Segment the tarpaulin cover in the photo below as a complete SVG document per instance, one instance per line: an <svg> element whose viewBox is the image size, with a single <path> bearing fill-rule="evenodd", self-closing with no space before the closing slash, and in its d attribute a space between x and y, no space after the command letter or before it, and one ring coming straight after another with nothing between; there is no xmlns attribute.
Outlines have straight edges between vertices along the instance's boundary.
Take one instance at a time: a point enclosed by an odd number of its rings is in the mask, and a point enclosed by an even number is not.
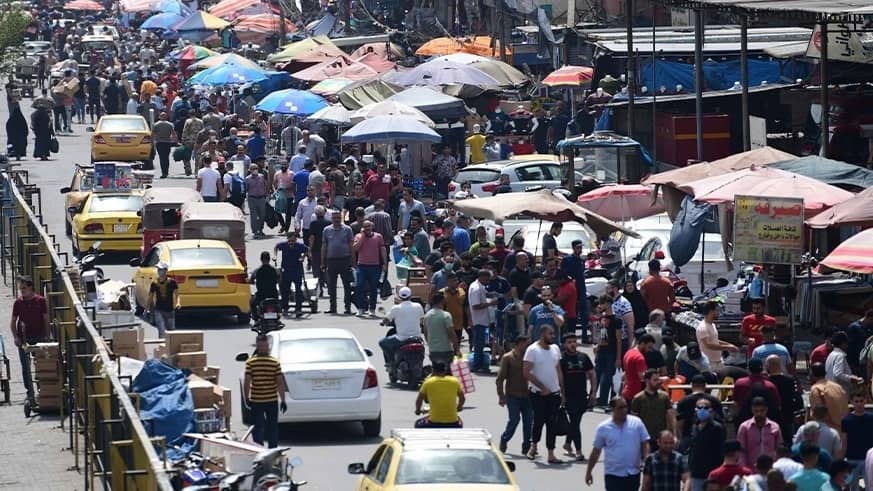
<svg viewBox="0 0 873 491"><path fill-rule="evenodd" d="M767 167L788 171L821 181L834 186L859 188L864 189L873 186L873 171L851 164L818 156L808 156L795 159L767 164Z"/></svg>
<svg viewBox="0 0 873 491"><path fill-rule="evenodd" d="M340 102L349 110L356 110L368 104L376 102L380 102L401 91L401 87L386 82L378 79L369 81L359 81L345 87L336 94Z"/></svg>
<svg viewBox="0 0 873 491"><path fill-rule="evenodd" d="M175 459L180 456L174 446L182 447L187 453L189 445L182 435L193 429L194 406L192 396L188 386L187 378L183 371L159 360L149 359L144 364L142 369L133 381L131 391L140 395L140 418L146 422L145 426L151 436L164 436L168 445L167 451L170 458Z"/></svg>
<svg viewBox="0 0 873 491"><path fill-rule="evenodd" d="M680 267L686 265L694 256L700 244L701 235L704 231L718 233L717 223L713 230L706 230L709 220L714 217L713 206L705 203L697 203L687 196L682 202L679 212L674 221L670 236L669 247L670 256L674 264Z"/></svg>
<svg viewBox="0 0 873 491"><path fill-rule="evenodd" d="M693 64L662 60L658 59L655 65L657 71L654 78L651 60L640 64L640 85L650 87L665 86L671 88L681 84L687 92L695 90L695 77ZM749 87L758 86L765 81L769 83L794 83L797 78L805 78L809 73L809 65L795 61L773 60L775 61L748 59ZM740 61L735 59L723 61L705 61L704 66L704 90L726 90L732 88L735 82L740 81Z"/></svg>

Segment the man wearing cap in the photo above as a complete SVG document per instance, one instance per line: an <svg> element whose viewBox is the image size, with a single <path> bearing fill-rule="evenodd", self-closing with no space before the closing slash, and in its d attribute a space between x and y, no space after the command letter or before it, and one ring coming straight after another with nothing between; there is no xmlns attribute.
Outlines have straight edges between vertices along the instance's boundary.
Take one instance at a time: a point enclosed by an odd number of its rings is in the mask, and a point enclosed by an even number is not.
<svg viewBox="0 0 873 491"><path fill-rule="evenodd" d="M410 288L402 287L397 294L401 302L390 309L386 315L386 319L394 322L395 334L383 338L378 342L383 352L386 367L390 366L394 358L394 353L411 338L420 337L422 332L422 321L424 317L424 312L421 304L411 301L412 293Z"/></svg>
<svg viewBox="0 0 873 491"><path fill-rule="evenodd" d="M175 313L181 306L180 298L176 281L167 275L168 267L166 263L162 262L157 265L157 279L151 282L147 310L152 313L154 323L158 330L159 338L164 338L167 330L175 330Z"/></svg>

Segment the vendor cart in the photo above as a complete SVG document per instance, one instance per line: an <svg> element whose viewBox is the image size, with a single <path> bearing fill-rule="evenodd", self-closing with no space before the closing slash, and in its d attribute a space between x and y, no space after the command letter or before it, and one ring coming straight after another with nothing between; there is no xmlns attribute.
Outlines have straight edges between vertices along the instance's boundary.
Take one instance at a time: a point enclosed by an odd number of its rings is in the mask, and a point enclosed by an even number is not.
<svg viewBox="0 0 873 491"><path fill-rule="evenodd" d="M20 92L20 97L34 97L35 85L34 79L36 75L38 60L32 57L25 56L16 60L14 75L13 79Z"/></svg>
<svg viewBox="0 0 873 491"><path fill-rule="evenodd" d="M31 364L31 370L32 382L36 392L34 399L26 401L24 405L25 417L29 418L32 413L57 413L61 406L61 365L59 344L54 342L26 345L25 350Z"/></svg>

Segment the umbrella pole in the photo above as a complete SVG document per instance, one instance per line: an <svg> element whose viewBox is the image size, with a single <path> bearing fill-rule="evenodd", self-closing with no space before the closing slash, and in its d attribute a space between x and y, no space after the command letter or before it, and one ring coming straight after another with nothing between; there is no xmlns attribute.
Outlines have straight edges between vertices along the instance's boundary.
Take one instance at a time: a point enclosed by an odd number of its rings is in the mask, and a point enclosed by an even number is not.
<svg viewBox="0 0 873 491"><path fill-rule="evenodd" d="M540 217L538 228L537 238L536 242L534 246L534 251L536 251L538 246L539 248L540 246L540 252L543 257L543 262L545 259L544 252L541 247L540 244L540 240L542 229L542 225L543 221ZM534 256L534 263L536 258ZM545 266L544 261L542 265Z"/></svg>

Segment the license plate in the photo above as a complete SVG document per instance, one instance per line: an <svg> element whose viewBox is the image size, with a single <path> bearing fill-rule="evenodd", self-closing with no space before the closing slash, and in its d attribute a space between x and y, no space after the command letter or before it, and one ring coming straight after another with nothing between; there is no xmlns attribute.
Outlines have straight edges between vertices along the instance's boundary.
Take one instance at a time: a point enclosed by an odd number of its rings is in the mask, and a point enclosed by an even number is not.
<svg viewBox="0 0 873 491"><path fill-rule="evenodd" d="M212 279L206 278L208 279L195 279L195 283L197 287L206 288L217 288L219 283L217 279Z"/></svg>
<svg viewBox="0 0 873 491"><path fill-rule="evenodd" d="M340 379L313 379L312 382L312 390L317 391L323 391L340 390Z"/></svg>
<svg viewBox="0 0 873 491"><path fill-rule="evenodd" d="M122 143L124 144L129 143L133 140L131 136L116 136L114 140L118 143Z"/></svg>
<svg viewBox="0 0 873 491"><path fill-rule="evenodd" d="M267 320L274 320L279 318L278 313L272 312L267 312L263 314L263 318Z"/></svg>
<svg viewBox="0 0 873 491"><path fill-rule="evenodd" d="M123 233L128 231L130 227L128 224L114 224L113 227L113 231L116 233Z"/></svg>

